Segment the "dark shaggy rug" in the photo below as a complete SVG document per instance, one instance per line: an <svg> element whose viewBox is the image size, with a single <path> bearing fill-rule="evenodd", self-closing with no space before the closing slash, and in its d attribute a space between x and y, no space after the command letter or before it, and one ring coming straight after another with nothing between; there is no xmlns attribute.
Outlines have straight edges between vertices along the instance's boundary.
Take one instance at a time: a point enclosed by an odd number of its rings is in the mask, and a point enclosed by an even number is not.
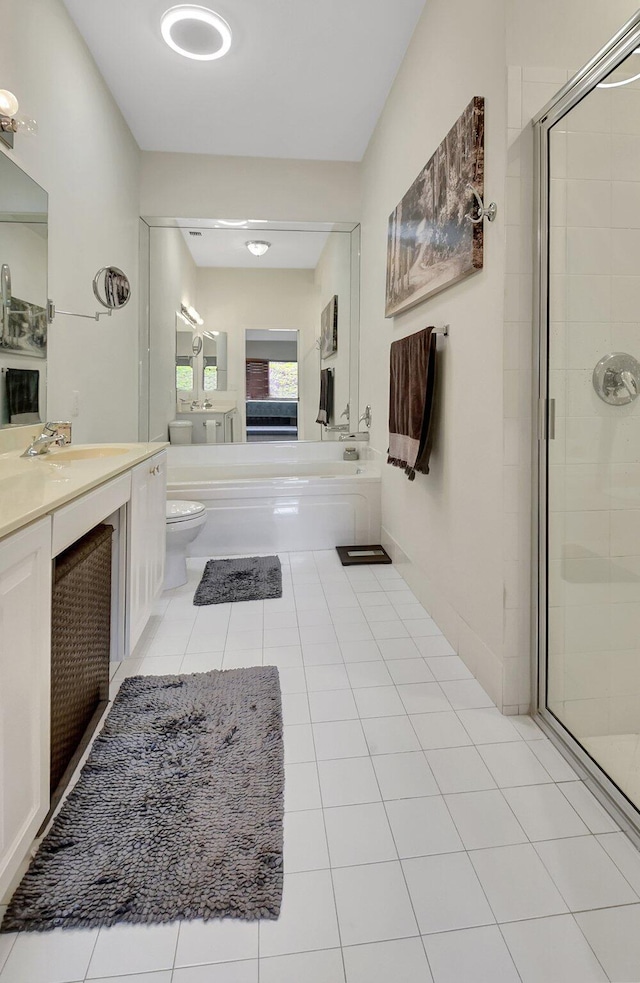
<svg viewBox="0 0 640 983"><path fill-rule="evenodd" d="M221 603L278 598L282 597L282 577L280 561L277 556L257 556L247 558L212 560L207 561L202 578L194 596L194 605L205 605Z"/></svg>
<svg viewBox="0 0 640 983"><path fill-rule="evenodd" d="M107 926L119 923L162 923L179 919L232 917L248 919L277 918L280 910L283 872L283 807L284 777L281 700L277 668L255 667L188 675L126 678L77 782L13 897L2 924L2 931Z"/></svg>

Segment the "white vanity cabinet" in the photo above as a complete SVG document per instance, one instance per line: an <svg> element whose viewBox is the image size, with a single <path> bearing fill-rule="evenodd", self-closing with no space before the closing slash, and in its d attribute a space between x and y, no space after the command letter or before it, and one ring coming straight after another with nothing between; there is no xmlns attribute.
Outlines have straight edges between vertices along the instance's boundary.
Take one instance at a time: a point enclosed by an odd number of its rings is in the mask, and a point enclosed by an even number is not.
<svg viewBox="0 0 640 983"><path fill-rule="evenodd" d="M11 458L7 484L16 475L15 495L4 496L0 524L7 531L0 535L0 902L11 886L50 807L51 605L54 558L103 521L114 526L112 565L111 658L117 660L130 654L144 629L163 583L166 528L166 452L153 445L131 445L118 449L115 455L104 454L98 445L94 463L90 463L92 447L72 449L81 463L65 472L49 466L55 459L20 464L20 457ZM108 463L127 454L131 463L114 471ZM36 514L46 496L48 514ZM10 521L19 522L24 515L23 527L11 528ZM68 494L71 483L76 484L77 494Z"/></svg>
<svg viewBox="0 0 640 983"><path fill-rule="evenodd" d="M50 632L52 565L51 556L52 518L48 516L0 541L0 897L17 871L49 809Z"/></svg>
<svg viewBox="0 0 640 983"><path fill-rule="evenodd" d="M131 473L132 480L128 527L127 616L127 653L132 653L150 617L155 599L161 589L164 576L166 537L166 487L167 453L163 451L134 468Z"/></svg>

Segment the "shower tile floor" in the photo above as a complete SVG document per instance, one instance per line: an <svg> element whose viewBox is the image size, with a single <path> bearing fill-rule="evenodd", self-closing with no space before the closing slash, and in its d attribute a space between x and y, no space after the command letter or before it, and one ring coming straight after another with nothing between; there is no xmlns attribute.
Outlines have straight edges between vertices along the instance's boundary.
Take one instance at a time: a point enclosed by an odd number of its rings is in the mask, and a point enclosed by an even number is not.
<svg viewBox="0 0 640 983"><path fill-rule="evenodd" d="M125 675L188 672L270 663L280 667L285 726L285 883L281 917L275 922L196 922L0 936L0 983L371 983L588 983L592 981L640 981L640 855L529 717L502 717L392 566L342 569L334 551L283 554L283 599L195 608L191 599L205 561L190 561L190 584L162 596L133 660L114 668L112 693Z"/></svg>

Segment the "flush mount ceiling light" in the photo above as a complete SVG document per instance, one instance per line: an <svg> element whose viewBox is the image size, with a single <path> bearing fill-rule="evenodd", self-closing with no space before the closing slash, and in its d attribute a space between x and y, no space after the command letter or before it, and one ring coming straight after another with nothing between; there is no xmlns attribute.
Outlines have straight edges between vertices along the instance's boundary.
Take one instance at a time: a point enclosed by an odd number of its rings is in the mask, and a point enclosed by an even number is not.
<svg viewBox="0 0 640 983"><path fill-rule="evenodd" d="M256 257L262 257L267 252L271 245L270 242L258 240L252 240L245 243L248 250Z"/></svg>
<svg viewBox="0 0 640 983"><path fill-rule="evenodd" d="M603 88L611 88L623 86L631 83L640 79L640 72L628 78L612 82L604 82L598 83L596 87ZM640 54L640 48L637 48L631 53L635 55Z"/></svg>
<svg viewBox="0 0 640 983"><path fill-rule="evenodd" d="M229 24L219 15L208 8L196 5L179 5L168 9L161 17L161 34L168 46L178 53L193 60L208 61L222 58L231 48L232 34Z"/></svg>

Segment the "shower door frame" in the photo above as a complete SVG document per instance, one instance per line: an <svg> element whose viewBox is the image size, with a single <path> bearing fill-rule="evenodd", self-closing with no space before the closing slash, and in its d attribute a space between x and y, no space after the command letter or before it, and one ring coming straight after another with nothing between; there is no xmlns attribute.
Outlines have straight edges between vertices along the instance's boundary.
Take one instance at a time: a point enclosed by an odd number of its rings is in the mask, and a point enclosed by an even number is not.
<svg viewBox="0 0 640 983"><path fill-rule="evenodd" d="M534 225L536 237L534 271L534 364L532 538L532 650L533 654L532 713L546 734L577 770L583 780L631 838L640 846L640 805L636 808L561 721L546 706L547 680L548 540L548 446L554 426L553 405L549 398L549 242L550 212L549 136L552 126L561 119L605 77L640 45L640 11L638 11L583 69L579 71L533 119L534 141Z"/></svg>

